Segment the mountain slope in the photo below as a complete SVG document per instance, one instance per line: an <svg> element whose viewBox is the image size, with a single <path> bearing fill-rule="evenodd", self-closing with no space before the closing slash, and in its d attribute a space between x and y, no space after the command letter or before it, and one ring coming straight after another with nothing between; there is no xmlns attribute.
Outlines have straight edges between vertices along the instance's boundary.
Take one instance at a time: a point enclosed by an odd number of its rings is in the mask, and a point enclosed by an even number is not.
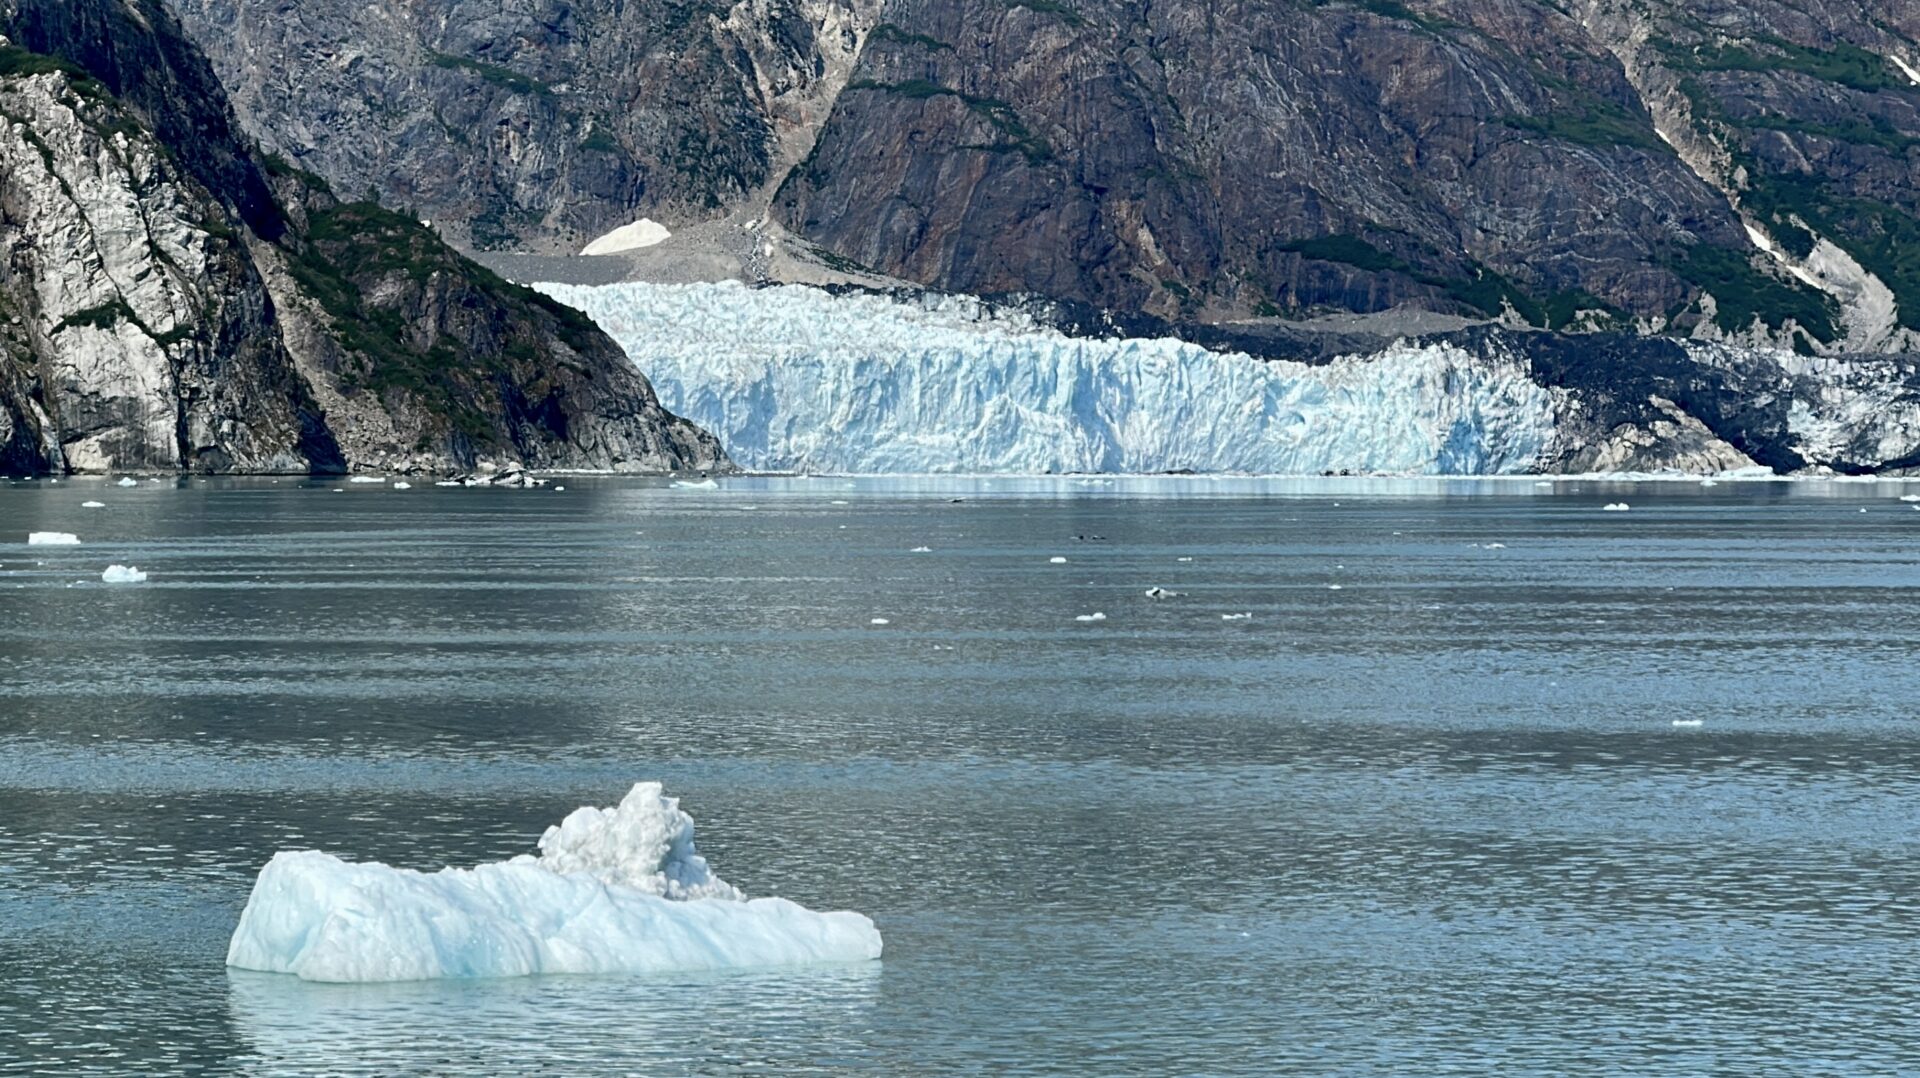
<svg viewBox="0 0 1920 1078"><path fill-rule="evenodd" d="M1920 54L1912 7L1887 0L1578 0L1286 0L1161 0L755 0L751 2L543 0L509 9L481 0L410 0L396 5L170 0L212 54L254 133L342 186L412 201L463 242L554 253L646 212L680 226L772 203L773 220L829 265L975 294L1027 293L1196 324L1402 308L1560 328L1616 327L1825 351L1911 349L1920 315L1920 270L1911 265L1920 155Z"/></svg>
<svg viewBox="0 0 1920 1078"><path fill-rule="evenodd" d="M208 471L338 471L348 467L452 469L486 458L546 466L658 471L726 465L712 437L661 410L646 380L581 316L472 265L415 223L369 204L341 204L319 180L263 164L237 129L214 74L164 9L149 0L11 0L0 4L0 113L0 243L10 254L0 265L0 465L15 471L175 468Z"/></svg>

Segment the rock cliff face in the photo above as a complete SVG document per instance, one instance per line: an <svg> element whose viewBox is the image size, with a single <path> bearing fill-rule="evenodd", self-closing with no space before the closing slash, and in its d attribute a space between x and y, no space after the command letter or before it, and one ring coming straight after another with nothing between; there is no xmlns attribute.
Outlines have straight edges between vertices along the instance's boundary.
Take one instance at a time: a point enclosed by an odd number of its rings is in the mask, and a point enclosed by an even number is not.
<svg viewBox="0 0 1920 1078"><path fill-rule="evenodd" d="M1912 349L1919 317L1920 15L1896 0L1509 0L1164 0L636 0L413 0L376 6L336 0L171 0L208 49L254 134L343 187L411 201L460 239L549 253L646 212L676 223L752 206L776 187L775 220L834 264L958 292L1034 294L1196 325L1411 308L1555 328L1615 327L1832 352Z"/></svg>
<svg viewBox="0 0 1920 1078"><path fill-rule="evenodd" d="M163 9L148 0L6 0L0 14L0 299L0 468L10 471L145 469L336 472L351 467L454 469L487 458L550 467L659 471L726 466L712 438L661 410L644 378L583 317L473 266L414 222L367 204L342 204L319 180L264 163L237 131L213 73Z"/></svg>

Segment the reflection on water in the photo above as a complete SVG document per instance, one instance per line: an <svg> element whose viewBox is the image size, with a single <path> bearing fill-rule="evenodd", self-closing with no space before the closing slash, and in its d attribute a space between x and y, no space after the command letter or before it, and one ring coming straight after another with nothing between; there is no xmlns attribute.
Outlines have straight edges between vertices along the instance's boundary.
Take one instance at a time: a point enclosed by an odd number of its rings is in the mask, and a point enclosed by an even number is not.
<svg viewBox="0 0 1920 1078"><path fill-rule="evenodd" d="M0 585L0 1074L1277 1073L1899 1073L1920 1071L1920 852L1913 825L1920 798L1920 518L1893 483L1655 485L1648 483L991 480L735 480L712 492L570 478L567 491L387 490L259 480L118 488L83 482L1 488ZM661 778L699 820L702 852L747 891L871 914L886 937L886 960L869 968L456 984L327 987L223 969L225 945L259 866L277 849L306 847L428 870L529 852L547 824ZM26 530L77 531L81 548L25 548ZM146 586L101 586L110 561L150 571Z"/></svg>
<svg viewBox="0 0 1920 1078"><path fill-rule="evenodd" d="M658 1066L661 1059L685 1059L690 1069L761 1062L766 1044L810 1045L823 1073L833 1069L837 1045L852 1051L871 1026L880 973L879 964L660 978L541 977L492 981L351 985L312 984L287 976L231 971L227 973L227 1006L242 1052L236 1061L247 1075L310 1074L319 1059L329 1074L386 1076L404 1072L428 1060L438 1073L508 1073L539 1069L557 1073ZM782 1073L805 1073L783 1063Z"/></svg>

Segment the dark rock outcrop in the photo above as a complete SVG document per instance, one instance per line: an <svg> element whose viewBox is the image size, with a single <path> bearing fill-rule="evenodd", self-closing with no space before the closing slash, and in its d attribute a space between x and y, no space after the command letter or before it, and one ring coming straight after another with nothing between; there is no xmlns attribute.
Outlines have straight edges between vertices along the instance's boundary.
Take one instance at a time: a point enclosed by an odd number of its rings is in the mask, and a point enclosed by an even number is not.
<svg viewBox="0 0 1920 1078"><path fill-rule="evenodd" d="M582 316L471 264L416 222L369 204L343 204L319 181L261 159L237 127L212 71L164 8L151 0L4 0L0 7L0 178L0 460L8 471L139 469L336 472L350 467L450 470L494 458L543 467L649 471L727 466L712 438L662 410L643 376Z"/></svg>

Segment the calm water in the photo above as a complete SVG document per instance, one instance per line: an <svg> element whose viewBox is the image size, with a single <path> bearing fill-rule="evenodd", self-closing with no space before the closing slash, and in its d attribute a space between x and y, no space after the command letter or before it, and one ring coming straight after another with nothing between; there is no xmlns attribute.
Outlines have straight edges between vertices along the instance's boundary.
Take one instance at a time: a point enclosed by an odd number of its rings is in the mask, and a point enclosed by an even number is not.
<svg viewBox="0 0 1920 1078"><path fill-rule="evenodd" d="M1889 1073L1920 1069L1920 516L1892 485L1492 483L877 483L742 481L717 494L579 479L558 492L380 488L290 481L0 484L0 1073L658 1074ZM225 971L224 946L258 867L275 849L311 847L421 868L503 859L578 804L608 804L638 778L662 778L698 819L703 852L748 891L870 913L886 935L886 959L865 967L659 978L577 978L345 987ZM81 548L25 547L27 530L77 531ZM98 583L110 561L151 571L141 587Z"/></svg>

